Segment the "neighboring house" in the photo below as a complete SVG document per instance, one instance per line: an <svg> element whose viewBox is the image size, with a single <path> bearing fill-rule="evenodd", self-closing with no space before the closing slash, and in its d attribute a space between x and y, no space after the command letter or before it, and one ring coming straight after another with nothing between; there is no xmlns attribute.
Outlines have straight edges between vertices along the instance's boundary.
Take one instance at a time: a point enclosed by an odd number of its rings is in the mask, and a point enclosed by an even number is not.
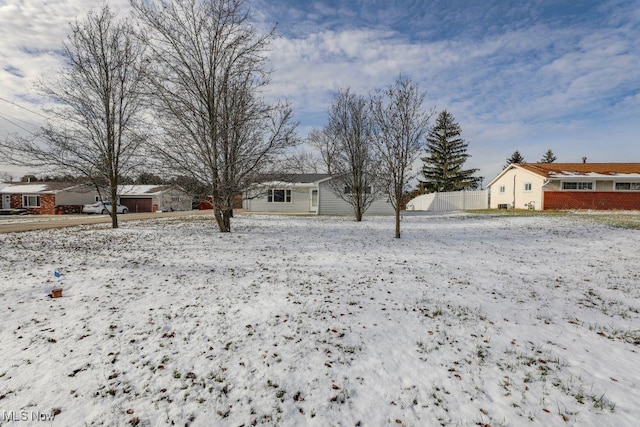
<svg viewBox="0 0 640 427"><path fill-rule="evenodd" d="M77 213L81 212L83 204L95 202L95 189L89 186L69 183L49 182L43 182L39 183L9 183L0 188L1 206L2 210L16 209L25 210L30 213L37 214L48 214Z"/></svg>
<svg viewBox="0 0 640 427"><path fill-rule="evenodd" d="M243 208L250 212L281 213L327 215L348 215L353 214L353 207L335 194L330 182L333 178L326 174L293 174L278 180L263 182L244 192ZM369 215L386 215L391 214L395 211L386 197L374 201L365 213Z"/></svg>
<svg viewBox="0 0 640 427"><path fill-rule="evenodd" d="M547 209L605 209L640 210L640 163L526 163L522 164L512 164L505 168L494 180L489 183L491 208L519 208L540 210Z"/></svg>
<svg viewBox="0 0 640 427"><path fill-rule="evenodd" d="M192 197L179 187L170 185L120 185L118 189L119 203L127 207L131 213L152 212L183 211L192 209Z"/></svg>

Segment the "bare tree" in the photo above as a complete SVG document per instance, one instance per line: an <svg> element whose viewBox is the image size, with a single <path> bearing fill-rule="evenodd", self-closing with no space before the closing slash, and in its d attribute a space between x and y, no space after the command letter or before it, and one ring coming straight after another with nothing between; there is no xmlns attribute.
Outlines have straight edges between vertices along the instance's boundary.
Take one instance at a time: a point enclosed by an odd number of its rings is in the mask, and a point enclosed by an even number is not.
<svg viewBox="0 0 640 427"><path fill-rule="evenodd" d="M332 173L334 177L330 182L333 191L337 196L351 205L354 211L355 221L361 221L364 214L374 200L380 196L379 188L374 185L374 168L373 149L371 137L371 122L368 101L365 97L354 94L347 88L337 93L329 110L329 119L324 131L326 145L322 151L331 153L328 168Z"/></svg>
<svg viewBox="0 0 640 427"><path fill-rule="evenodd" d="M71 32L62 50L66 61L64 70L52 79L41 83L41 92L53 100L55 106L46 111L51 119L36 138L17 138L9 140L1 146L3 153L9 153L14 163L25 166L50 168L59 173L80 176L89 180L103 198L101 188L108 188L107 196L116 204L119 181L138 160L136 156L145 138L139 118L143 110L142 69L144 62L144 47L139 43L133 27L127 20L119 20L106 4L100 10L89 12L85 20L71 23ZM118 228L117 212L112 208L112 228Z"/></svg>
<svg viewBox="0 0 640 427"><path fill-rule="evenodd" d="M326 127L321 129L313 128L309 133L307 139L309 145L317 150L320 155L320 157L325 166L327 174L333 174L332 166L335 162L335 159L337 155L337 143L334 135L330 134Z"/></svg>
<svg viewBox="0 0 640 427"><path fill-rule="evenodd" d="M316 155L309 151L300 151L288 155L283 159L284 165L284 171L288 174L293 174L298 173L302 174L307 173L318 173L320 160Z"/></svg>
<svg viewBox="0 0 640 427"><path fill-rule="evenodd" d="M424 145L424 138L428 130L428 122L433 112L428 113L424 111L422 105L427 93L420 92L418 86L409 79L400 77L388 88L372 96L371 104L374 142L380 165L380 181L384 182L395 211L395 237L400 239L400 212L404 193L410 179L412 164L416 159Z"/></svg>
<svg viewBox="0 0 640 427"><path fill-rule="evenodd" d="M151 52L153 66L148 75L158 122L164 134L161 142L155 147L156 151L175 173L189 176L207 186L213 198L214 214L221 233L230 231L234 197L260 178L286 149L297 143L291 108L287 103L270 104L263 99L262 92L269 82L269 71L266 67L266 52L275 31L261 34L251 25L249 13L238 0L131 0L135 14L146 28L148 47Z"/></svg>
<svg viewBox="0 0 640 427"><path fill-rule="evenodd" d="M0 182L10 182L13 180L13 176L9 173L5 171L1 171L3 172L0 172Z"/></svg>

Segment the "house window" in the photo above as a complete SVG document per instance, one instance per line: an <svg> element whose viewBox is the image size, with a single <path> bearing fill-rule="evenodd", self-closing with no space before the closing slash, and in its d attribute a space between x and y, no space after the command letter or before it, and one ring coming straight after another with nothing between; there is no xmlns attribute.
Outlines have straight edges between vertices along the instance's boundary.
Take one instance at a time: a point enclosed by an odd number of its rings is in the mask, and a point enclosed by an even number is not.
<svg viewBox="0 0 640 427"><path fill-rule="evenodd" d="M532 184L530 183L525 183L524 186L524 191L527 192L531 192L532 190Z"/></svg>
<svg viewBox="0 0 640 427"><path fill-rule="evenodd" d="M267 194L267 201L271 203L271 202L278 203L291 203L291 190L279 189L270 189Z"/></svg>
<svg viewBox="0 0 640 427"><path fill-rule="evenodd" d="M616 182L615 185L615 190L620 191L640 191L640 183L636 182Z"/></svg>
<svg viewBox="0 0 640 427"><path fill-rule="evenodd" d="M499 188L499 192L502 194L504 194L506 191L506 187L503 185L502 184Z"/></svg>
<svg viewBox="0 0 640 427"><path fill-rule="evenodd" d="M41 199L39 195L24 195L23 194L22 203L23 208L38 208L40 207Z"/></svg>
<svg viewBox="0 0 640 427"><path fill-rule="evenodd" d="M563 182L562 185L562 189L565 190L593 190L593 182Z"/></svg>

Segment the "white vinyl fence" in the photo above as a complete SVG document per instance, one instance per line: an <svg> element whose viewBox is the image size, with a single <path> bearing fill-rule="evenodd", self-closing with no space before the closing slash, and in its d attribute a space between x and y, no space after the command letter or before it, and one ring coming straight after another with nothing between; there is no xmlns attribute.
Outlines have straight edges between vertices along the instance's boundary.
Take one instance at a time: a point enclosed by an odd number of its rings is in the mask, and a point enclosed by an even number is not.
<svg viewBox="0 0 640 427"><path fill-rule="evenodd" d="M419 196L408 202L406 209L408 211L445 211L475 209L487 209L489 206L489 190L479 190L477 191L464 191L437 193L431 193Z"/></svg>

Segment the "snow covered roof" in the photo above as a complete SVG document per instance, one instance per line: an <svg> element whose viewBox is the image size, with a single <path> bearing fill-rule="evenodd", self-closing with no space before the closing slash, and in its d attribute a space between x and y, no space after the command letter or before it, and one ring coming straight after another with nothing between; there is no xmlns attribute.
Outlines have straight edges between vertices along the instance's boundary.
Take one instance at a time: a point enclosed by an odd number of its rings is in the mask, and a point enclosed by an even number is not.
<svg viewBox="0 0 640 427"><path fill-rule="evenodd" d="M640 163L525 163L516 165L519 167L547 178L563 179L566 178L588 178L597 179L620 178L640 178Z"/></svg>
<svg viewBox="0 0 640 427"><path fill-rule="evenodd" d="M159 195L168 190L175 187L168 185L122 185L118 187L118 194L121 196L150 196Z"/></svg>
<svg viewBox="0 0 640 427"><path fill-rule="evenodd" d="M316 187L318 183L331 178L332 176L328 174L289 174L287 175L279 176L272 179L263 181L258 184L259 186L278 187L288 187L309 188Z"/></svg>
<svg viewBox="0 0 640 427"><path fill-rule="evenodd" d="M256 185L262 187L278 187L287 188L291 187L302 188L313 188L317 187L317 184L312 182L308 183L302 182L275 181L274 181L265 181Z"/></svg>
<svg viewBox="0 0 640 427"><path fill-rule="evenodd" d="M4 187L0 187L0 191L5 194L31 194L52 193L56 193L78 186L72 183L48 182L42 182L40 183L26 183L8 184Z"/></svg>
<svg viewBox="0 0 640 427"><path fill-rule="evenodd" d="M519 163L509 165L495 178L487 185L490 187L508 171L514 168L518 168L530 172L547 179L572 180L580 179L601 180L621 180L640 181L640 163Z"/></svg>

